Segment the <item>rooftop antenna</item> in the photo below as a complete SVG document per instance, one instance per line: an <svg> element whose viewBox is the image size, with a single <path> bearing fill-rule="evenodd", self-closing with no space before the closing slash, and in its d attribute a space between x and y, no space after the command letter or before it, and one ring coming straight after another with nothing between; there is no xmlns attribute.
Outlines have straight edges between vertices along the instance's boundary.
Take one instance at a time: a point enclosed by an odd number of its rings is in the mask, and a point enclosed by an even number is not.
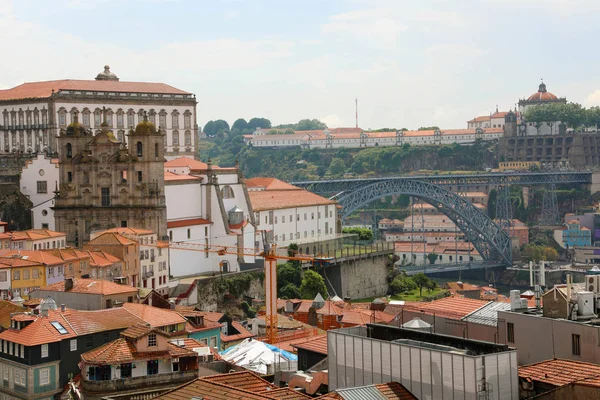
<svg viewBox="0 0 600 400"><path fill-rule="evenodd" d="M357 98L355 98L355 112L356 124L356 128L358 128L358 111Z"/></svg>

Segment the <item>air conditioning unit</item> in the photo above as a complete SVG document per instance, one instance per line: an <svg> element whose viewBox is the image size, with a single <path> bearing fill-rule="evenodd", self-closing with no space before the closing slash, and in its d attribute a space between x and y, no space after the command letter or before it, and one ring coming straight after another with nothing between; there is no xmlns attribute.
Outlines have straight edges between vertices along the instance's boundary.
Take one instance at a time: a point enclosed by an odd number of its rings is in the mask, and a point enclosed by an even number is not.
<svg viewBox="0 0 600 400"><path fill-rule="evenodd" d="M597 294L600 293L600 275L586 275L585 277L586 287L587 291L589 291Z"/></svg>

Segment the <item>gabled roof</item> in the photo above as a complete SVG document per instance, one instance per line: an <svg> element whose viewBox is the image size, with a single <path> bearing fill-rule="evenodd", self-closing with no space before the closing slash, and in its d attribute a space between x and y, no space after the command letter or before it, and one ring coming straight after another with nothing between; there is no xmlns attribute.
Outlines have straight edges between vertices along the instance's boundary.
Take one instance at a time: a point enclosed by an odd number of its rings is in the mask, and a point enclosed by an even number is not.
<svg viewBox="0 0 600 400"><path fill-rule="evenodd" d="M6 90L0 90L0 100L9 100L33 98L45 98L50 97L53 93L66 90L104 92L139 93L168 94L191 94L163 83L134 82L103 80L67 80L59 80L25 83Z"/></svg>
<svg viewBox="0 0 600 400"><path fill-rule="evenodd" d="M28 267L41 266L42 264L38 262L31 260L15 257L11 258L7 257L0 257L0 268L21 267Z"/></svg>
<svg viewBox="0 0 600 400"><path fill-rule="evenodd" d="M171 229L172 228L184 227L188 226L201 225L210 225L211 223L212 222L203 218L193 218L191 219L178 220L172 221L168 221L167 224L167 228Z"/></svg>
<svg viewBox="0 0 600 400"><path fill-rule="evenodd" d="M12 238L12 240L33 240L48 239L53 238L66 237L66 233L54 231L47 229L29 229L31 230L20 231L16 231L8 233Z"/></svg>
<svg viewBox="0 0 600 400"><path fill-rule="evenodd" d="M138 289L133 287L115 283L110 281L98 279L73 278L73 288L68 292L77 293L82 293L102 295L106 296L111 295L120 294L137 293ZM65 281L63 281L38 289L44 291L48 291L65 292Z"/></svg>
<svg viewBox="0 0 600 400"><path fill-rule="evenodd" d="M121 336L131 339L138 339L143 337L151 333L155 333L169 338L168 334L156 328L154 328L148 324L140 323L128 328L121 332Z"/></svg>
<svg viewBox="0 0 600 400"><path fill-rule="evenodd" d="M86 243L84 247L88 248L95 245L121 245L126 246L130 245L134 245L138 243L117 233L111 232L107 232L100 235Z"/></svg>
<svg viewBox="0 0 600 400"><path fill-rule="evenodd" d="M448 297L430 302L425 302L412 305L410 308L417 309L427 314L434 314L437 316L447 316L453 318L462 318L470 314L488 304L488 301L467 298L451 297Z"/></svg>
<svg viewBox="0 0 600 400"><path fill-rule="evenodd" d="M179 168L186 167L193 171L203 171L208 169L208 164L204 162L200 161L187 157L179 157L165 162L164 167L165 169L170 168ZM213 164L211 167L214 169L222 169L218 166Z"/></svg>
<svg viewBox="0 0 600 400"><path fill-rule="evenodd" d="M389 383L370 385L352 388L338 389L335 391L317 398L321 400L394 400L414 400L418 399L401 384L397 382L389 382Z"/></svg>
<svg viewBox="0 0 600 400"><path fill-rule="evenodd" d="M233 328L239 332L238 334L230 334L226 335L221 331L220 336L221 342L227 343L237 341L243 340L249 338L257 336L250 332L245 328L237 321L232 321L231 324Z"/></svg>
<svg viewBox="0 0 600 400"><path fill-rule="evenodd" d="M139 360L158 359L168 359L176 357L197 357L197 353L184 347L177 346L172 343L167 343L167 349L154 351L138 352L133 342L124 338L120 338L110 342L90 351L81 354L82 360L87 363L101 365L126 363Z"/></svg>
<svg viewBox="0 0 600 400"><path fill-rule="evenodd" d="M125 227L117 227L109 229L108 229L102 232L117 233L121 235L130 235L134 236L143 235L150 235L155 233L152 230L139 228Z"/></svg>
<svg viewBox="0 0 600 400"><path fill-rule="evenodd" d="M28 346L34 346L44 344L57 342L77 336L77 334L60 312L50 309L48 317L39 317L23 329L13 329L11 328L0 333L0 339ZM59 323L64 330L61 334L52 323Z"/></svg>
<svg viewBox="0 0 600 400"><path fill-rule="evenodd" d="M310 206L319 205L333 205L337 202L302 189L298 190L275 190L249 191L248 193L253 211L260 211Z"/></svg>
<svg viewBox="0 0 600 400"><path fill-rule="evenodd" d="M158 327L186 323L186 319L175 311L158 308L143 304L129 303L125 303L122 307L154 327Z"/></svg>

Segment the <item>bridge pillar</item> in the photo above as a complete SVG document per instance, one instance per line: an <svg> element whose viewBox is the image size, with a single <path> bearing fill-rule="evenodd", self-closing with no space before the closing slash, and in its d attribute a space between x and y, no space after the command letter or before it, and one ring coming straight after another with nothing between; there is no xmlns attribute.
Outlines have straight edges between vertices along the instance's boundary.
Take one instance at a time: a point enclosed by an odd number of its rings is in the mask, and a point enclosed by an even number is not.
<svg viewBox="0 0 600 400"><path fill-rule="evenodd" d="M600 170L597 170L592 172L591 183L589 186L590 190L590 192L592 195L600 191Z"/></svg>
<svg viewBox="0 0 600 400"><path fill-rule="evenodd" d="M559 213L558 206L556 191L556 184L546 185L543 197L542 208L542 212L540 220L540 225L551 226L558 225L561 220Z"/></svg>

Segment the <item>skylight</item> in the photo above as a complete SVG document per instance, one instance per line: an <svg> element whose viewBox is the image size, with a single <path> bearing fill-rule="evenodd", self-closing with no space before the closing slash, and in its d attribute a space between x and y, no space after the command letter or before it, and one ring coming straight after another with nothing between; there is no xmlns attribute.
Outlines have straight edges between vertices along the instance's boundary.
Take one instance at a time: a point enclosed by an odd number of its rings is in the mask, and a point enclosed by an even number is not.
<svg viewBox="0 0 600 400"><path fill-rule="evenodd" d="M54 328L61 334L68 334L68 332L60 323L56 321L52 321L51 323Z"/></svg>

